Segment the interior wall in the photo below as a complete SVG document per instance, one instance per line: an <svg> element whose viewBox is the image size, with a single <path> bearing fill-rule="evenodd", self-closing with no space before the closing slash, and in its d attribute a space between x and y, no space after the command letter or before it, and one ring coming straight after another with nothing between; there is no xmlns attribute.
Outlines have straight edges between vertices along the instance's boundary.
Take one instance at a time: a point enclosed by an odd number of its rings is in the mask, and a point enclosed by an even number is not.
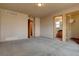
<svg viewBox="0 0 79 59"><path fill-rule="evenodd" d="M72 18L73 20L74 18L75 22L71 24L71 37L79 36L79 15L73 15Z"/></svg>
<svg viewBox="0 0 79 59"><path fill-rule="evenodd" d="M1 36L0 34L1 38L0 36L1 40L0 41L7 41L14 40L27 39L28 37L28 22L29 16L26 14L25 14L18 12L13 11L5 9L0 9L1 12L0 17L1 15L0 20L0 24L1 28L0 26L1 34L0 32ZM36 37L40 36L40 18L39 17L35 17L35 21L32 17L31 20L33 20L35 24L33 26L33 31L36 31L34 32L36 33L33 32L33 35Z"/></svg>
<svg viewBox="0 0 79 59"><path fill-rule="evenodd" d="M0 12L0 41L1 39L1 10Z"/></svg>
<svg viewBox="0 0 79 59"><path fill-rule="evenodd" d="M66 14L71 12L78 11L79 9L79 4L78 6L74 6L72 7L59 12L57 12L53 14L46 16L48 17L43 17L41 20L41 36L49 37L49 38L53 37L53 24L52 20L54 19L52 19L54 16L63 15L65 16ZM65 29L63 33L64 37L63 35L64 39L63 37L63 41L65 41L67 37L66 33L67 34L66 26L67 28L66 24L66 20L64 22L64 19L65 19L67 18L64 18L63 19L63 25L64 25L63 29ZM51 19L51 20L50 21L50 19Z"/></svg>
<svg viewBox="0 0 79 59"><path fill-rule="evenodd" d="M67 16L66 19L67 17L66 21L67 19L67 38L70 39L72 37L79 37L79 25L78 27L79 21L79 15L78 14L76 15L72 15L71 18L72 19L76 20L73 22L75 23L69 23L70 17Z"/></svg>
<svg viewBox="0 0 79 59"><path fill-rule="evenodd" d="M41 36L51 38L53 38L53 33L54 35L53 30L53 20L52 19L54 18L48 17L44 17L46 18L41 18L40 23L41 31L40 29L41 33Z"/></svg>
<svg viewBox="0 0 79 59"><path fill-rule="evenodd" d="M40 35L40 18L36 17L35 18L35 37L41 36Z"/></svg>
<svg viewBox="0 0 79 59"><path fill-rule="evenodd" d="M28 38L28 15L16 12L8 10L1 9L1 41L6 41L19 39L23 39Z"/></svg>
<svg viewBox="0 0 79 59"><path fill-rule="evenodd" d="M67 35L67 39L70 39L71 37L71 27L69 21L70 21L70 17L68 16L66 16L66 22L67 30L66 28Z"/></svg>

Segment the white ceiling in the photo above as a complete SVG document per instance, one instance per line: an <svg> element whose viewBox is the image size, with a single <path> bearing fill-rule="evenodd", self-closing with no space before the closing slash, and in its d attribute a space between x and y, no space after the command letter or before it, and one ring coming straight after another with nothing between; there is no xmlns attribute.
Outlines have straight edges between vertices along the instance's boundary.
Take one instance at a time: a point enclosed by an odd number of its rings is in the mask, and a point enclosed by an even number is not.
<svg viewBox="0 0 79 59"><path fill-rule="evenodd" d="M73 4L75 3L45 3L45 5L41 7L38 7L36 3L7 3L5 4L1 3L0 6L0 8L8 9L21 12L25 13L29 15L40 17L42 17L52 14L56 12L59 12L68 8L78 5L77 3Z"/></svg>

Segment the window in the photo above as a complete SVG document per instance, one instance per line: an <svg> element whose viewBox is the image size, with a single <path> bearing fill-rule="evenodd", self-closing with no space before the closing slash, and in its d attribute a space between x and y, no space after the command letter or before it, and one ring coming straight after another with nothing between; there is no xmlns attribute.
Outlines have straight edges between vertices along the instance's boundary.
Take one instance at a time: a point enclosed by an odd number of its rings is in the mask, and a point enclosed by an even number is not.
<svg viewBox="0 0 79 59"><path fill-rule="evenodd" d="M55 26L57 29L61 29L62 27L62 16L57 16L59 17L55 17Z"/></svg>
<svg viewBox="0 0 79 59"><path fill-rule="evenodd" d="M56 21L56 22L55 25L56 23L56 28L60 28L60 21Z"/></svg>

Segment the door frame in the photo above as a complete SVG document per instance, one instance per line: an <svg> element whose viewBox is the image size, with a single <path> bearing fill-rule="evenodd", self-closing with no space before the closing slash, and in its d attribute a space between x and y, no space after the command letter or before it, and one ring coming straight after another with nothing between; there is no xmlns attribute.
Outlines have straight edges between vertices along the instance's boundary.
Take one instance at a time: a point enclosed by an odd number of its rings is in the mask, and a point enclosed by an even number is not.
<svg viewBox="0 0 79 59"><path fill-rule="evenodd" d="M58 16L53 16L53 35L54 39L56 39L56 35L54 34L56 34L55 29L55 17L59 17L62 16L62 23L63 21L63 15L56 15ZM63 37L63 28L62 29L62 39ZM63 22L62 25L63 26Z"/></svg>

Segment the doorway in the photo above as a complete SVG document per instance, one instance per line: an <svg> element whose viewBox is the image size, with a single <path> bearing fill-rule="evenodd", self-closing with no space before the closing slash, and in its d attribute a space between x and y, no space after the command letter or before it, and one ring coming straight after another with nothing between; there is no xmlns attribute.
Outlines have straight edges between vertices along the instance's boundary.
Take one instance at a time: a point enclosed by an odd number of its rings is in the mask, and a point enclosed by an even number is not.
<svg viewBox="0 0 79 59"><path fill-rule="evenodd" d="M79 43L79 11L73 11L75 12L71 12L66 14L67 22L66 21L67 25L67 39L69 40L73 40L77 43Z"/></svg>
<svg viewBox="0 0 79 59"><path fill-rule="evenodd" d="M33 35L33 20L29 19L28 20L28 38L31 38Z"/></svg>
<svg viewBox="0 0 79 59"><path fill-rule="evenodd" d="M55 40L57 38L60 40L62 40L62 36L63 28L63 24L62 20L63 20L62 16L55 16L54 19L54 30L53 28L54 32L54 36Z"/></svg>

